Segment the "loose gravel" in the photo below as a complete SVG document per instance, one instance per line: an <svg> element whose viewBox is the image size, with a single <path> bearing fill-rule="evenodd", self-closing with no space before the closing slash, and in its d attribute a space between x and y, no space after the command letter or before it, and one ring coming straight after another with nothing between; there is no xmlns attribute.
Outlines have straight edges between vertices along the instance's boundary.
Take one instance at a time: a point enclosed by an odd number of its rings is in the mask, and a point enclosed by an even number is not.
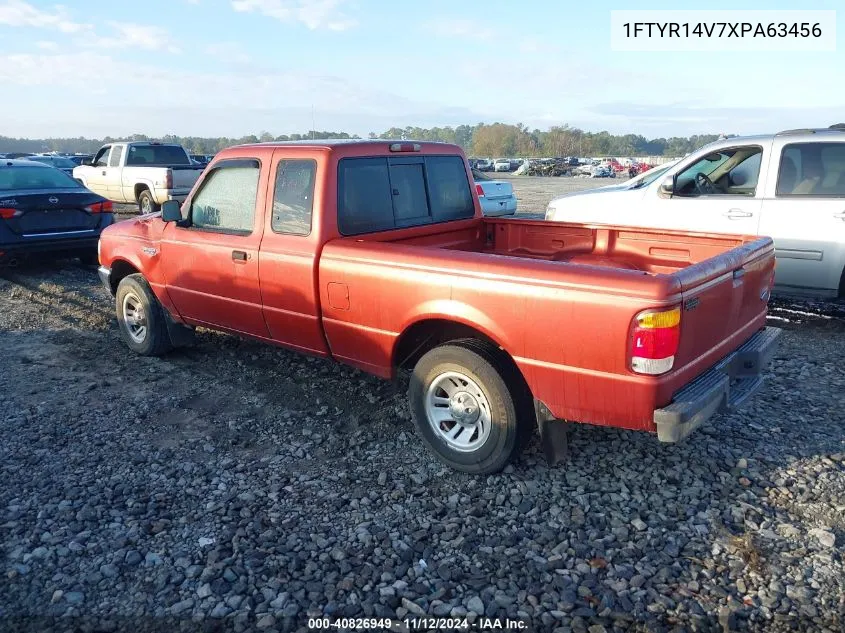
<svg viewBox="0 0 845 633"><path fill-rule="evenodd" d="M119 341L111 301L90 269L62 262L5 272L0 279L0 629L19 631L306 631L308 616L365 617L454 616L479 623L482 616L520 618L534 631L843 631L845 616L845 414L845 322L835 318L783 324L787 329L765 389L742 411L710 423L682 446L663 446L647 434L585 426L572 428L570 460L552 469L545 464L535 440L523 458L500 475L478 478L449 471L430 458L415 435L404 399L405 385L380 382L352 369L224 335L201 331L196 346L158 360L135 357Z"/></svg>

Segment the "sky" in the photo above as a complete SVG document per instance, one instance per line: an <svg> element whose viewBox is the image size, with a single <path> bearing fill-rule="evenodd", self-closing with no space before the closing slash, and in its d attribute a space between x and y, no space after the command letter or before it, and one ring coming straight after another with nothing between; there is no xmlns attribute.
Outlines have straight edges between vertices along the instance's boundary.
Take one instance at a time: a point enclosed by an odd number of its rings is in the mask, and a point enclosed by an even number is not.
<svg viewBox="0 0 845 633"><path fill-rule="evenodd" d="M35 138L119 136L133 134L237 137L266 131L276 135L319 129L362 134L411 125L423 127L498 122L519 123L542 129L565 124L592 131L641 134L649 138L706 133L749 134L845 122L845 44L833 52L616 52L610 46L610 11L614 9L686 9L680 2L619 2L615 0L556 1L552 0L137 0L75 0L64 5L38 0L0 0L0 135ZM795 9L796 2L711 2L707 9ZM844 33L845 8L840 1L801 2L803 9L837 9L837 32Z"/></svg>

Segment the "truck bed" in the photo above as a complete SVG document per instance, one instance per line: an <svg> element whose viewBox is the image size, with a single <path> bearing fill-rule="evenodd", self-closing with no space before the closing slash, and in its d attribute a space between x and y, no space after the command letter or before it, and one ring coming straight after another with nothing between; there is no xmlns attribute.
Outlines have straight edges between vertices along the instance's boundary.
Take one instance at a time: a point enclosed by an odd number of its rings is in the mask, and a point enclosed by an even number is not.
<svg viewBox="0 0 845 633"><path fill-rule="evenodd" d="M670 402L674 394L765 326L766 304L761 293L772 280L775 247L769 238L684 233L624 227L579 225L507 218L488 218L452 223L446 233L442 225L392 231L330 241L323 247L319 278L345 279L342 307L321 287L324 330L334 356L378 375L392 375L391 357L400 334L420 318L447 318L479 330L511 354L535 396L559 418L654 431L653 410ZM633 316L643 309L682 305L681 338L673 370L658 377L633 374L625 354Z"/></svg>

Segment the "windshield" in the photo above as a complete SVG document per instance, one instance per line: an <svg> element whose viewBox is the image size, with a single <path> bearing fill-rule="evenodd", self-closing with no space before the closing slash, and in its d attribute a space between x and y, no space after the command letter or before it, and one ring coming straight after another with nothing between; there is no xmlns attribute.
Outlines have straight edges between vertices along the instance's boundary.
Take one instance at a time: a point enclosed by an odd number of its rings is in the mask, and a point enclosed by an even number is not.
<svg viewBox="0 0 845 633"><path fill-rule="evenodd" d="M632 184L631 189L638 189L647 186L669 170L675 163L669 163L663 166L656 167L646 172L644 176L636 182Z"/></svg>
<svg viewBox="0 0 845 633"><path fill-rule="evenodd" d="M28 159L31 160L54 166L58 168L73 168L77 165L72 161L66 158L60 157L32 157Z"/></svg>
<svg viewBox="0 0 845 633"><path fill-rule="evenodd" d="M192 165L191 161L184 149L179 145L133 145L129 147L129 152L125 165Z"/></svg>
<svg viewBox="0 0 845 633"><path fill-rule="evenodd" d="M24 190L55 189L81 188L80 184L70 176L60 170L41 167L14 166L0 169L0 191L4 192Z"/></svg>

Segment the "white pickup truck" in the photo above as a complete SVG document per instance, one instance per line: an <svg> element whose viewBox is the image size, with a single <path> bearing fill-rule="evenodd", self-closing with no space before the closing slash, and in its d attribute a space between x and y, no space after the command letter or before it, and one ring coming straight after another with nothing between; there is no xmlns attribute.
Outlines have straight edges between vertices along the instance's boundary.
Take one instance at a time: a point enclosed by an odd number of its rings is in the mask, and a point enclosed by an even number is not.
<svg viewBox="0 0 845 633"><path fill-rule="evenodd" d="M123 203L137 203L142 213L151 213L159 210L161 204L168 200L183 201L205 167L191 160L188 153L181 145L150 142L119 142L105 145L96 153L91 162L74 168L73 177L82 182L84 186L114 202Z"/></svg>

